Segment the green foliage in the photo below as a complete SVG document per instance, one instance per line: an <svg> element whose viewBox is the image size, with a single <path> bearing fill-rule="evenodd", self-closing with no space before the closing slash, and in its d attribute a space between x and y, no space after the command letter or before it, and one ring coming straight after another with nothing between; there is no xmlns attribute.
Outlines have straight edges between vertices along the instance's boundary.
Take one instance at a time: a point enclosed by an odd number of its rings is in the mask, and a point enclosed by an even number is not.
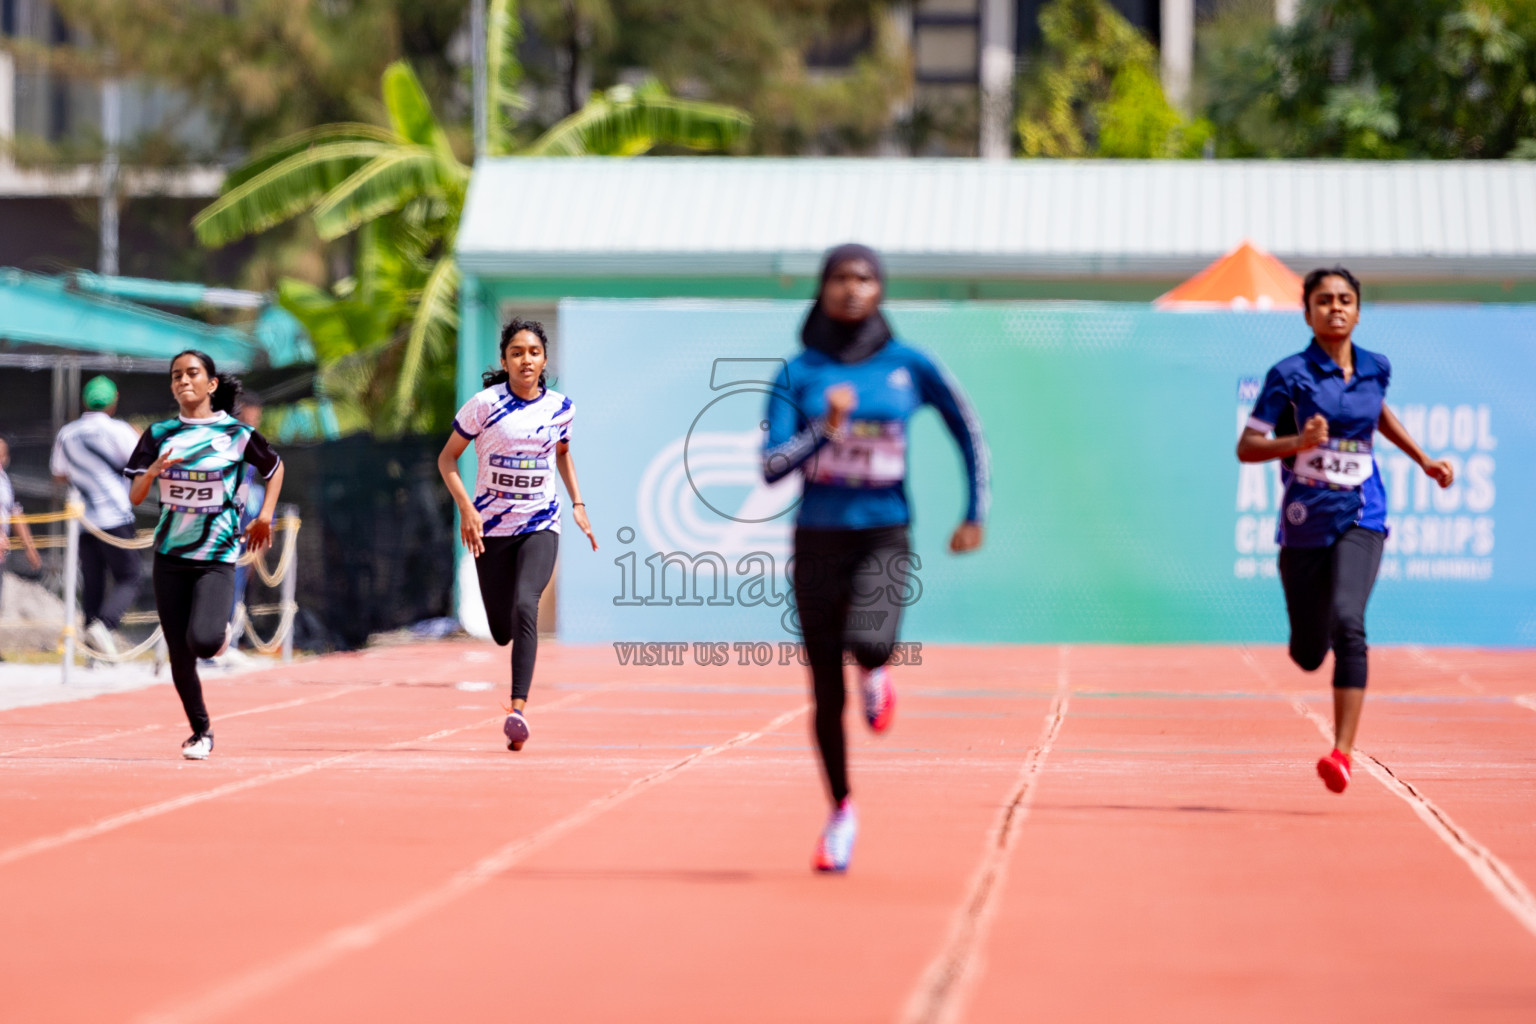
<svg viewBox="0 0 1536 1024"><path fill-rule="evenodd" d="M649 79L636 88L618 85L592 98L581 110L560 122L524 151L524 155L603 155L628 156L646 152L663 139L673 145L698 150L728 150L751 126L750 116L732 107L674 98L656 79Z"/></svg>
<svg viewBox="0 0 1536 1024"><path fill-rule="evenodd" d="M1020 99L1016 127L1022 154L1033 157L1083 157L1092 156L1150 158L1198 156L1211 129L1203 121L1191 123L1169 104L1157 76L1157 53L1152 44L1105 0L1054 0L1039 11L1043 45L1017 86Z"/></svg>
<svg viewBox="0 0 1536 1024"><path fill-rule="evenodd" d="M466 19L467 0L241 0L237 3L212 3L205 0L50 0L50 4L86 44L33 50L17 40L24 56L81 77L110 72L143 77L176 90L216 128L213 153L255 150L265 141L325 123L374 120L380 112L375 85L385 66L404 58L420 71L434 95L447 95L458 73L447 57L448 43Z"/></svg>
<svg viewBox="0 0 1536 1024"><path fill-rule="evenodd" d="M1522 141L1536 138L1536 0L1394 0L1389 5L1368 0L1313 0L1303 4L1295 25L1283 30L1264 19L1254 5L1224 14L1201 32L1202 76L1209 116L1217 128L1218 150L1222 155L1375 158L1457 158L1502 157L1530 151Z"/></svg>
<svg viewBox="0 0 1536 1024"><path fill-rule="evenodd" d="M335 402L342 430L367 429L381 435L445 430L453 412L459 271L453 253L471 169L457 158L413 70L398 61L382 73L382 92L389 129L347 123L305 130L275 144L229 175L220 197L196 216L192 226L205 245L220 246L306 213L321 238L331 240L356 233L356 272L327 290L291 278L278 284L280 302L312 333L325 394ZM553 127L529 149L539 153L641 153L659 143L712 149L732 144L751 123L740 110L674 98L656 83L622 94L614 89ZM517 37L503 26L491 45L511 49ZM497 73L503 83L511 79L504 62Z"/></svg>
<svg viewBox="0 0 1536 1024"><path fill-rule="evenodd" d="M889 15L893 0L619 0L527 0L543 37L561 46L580 48L598 87L619 83L638 68L655 77L676 94L710 99L742 109L751 117L754 131L739 144L758 153L864 153L875 148L889 128L897 102L910 93L911 59ZM562 18L561 11L576 11L576 19Z"/></svg>
<svg viewBox="0 0 1536 1024"><path fill-rule="evenodd" d="M1112 80L1109 98L1097 110L1099 132L1097 156L1114 158L1191 158L1200 156L1212 129L1208 121L1201 119L1191 123L1167 101L1155 72L1141 64L1131 64L1121 68Z"/></svg>

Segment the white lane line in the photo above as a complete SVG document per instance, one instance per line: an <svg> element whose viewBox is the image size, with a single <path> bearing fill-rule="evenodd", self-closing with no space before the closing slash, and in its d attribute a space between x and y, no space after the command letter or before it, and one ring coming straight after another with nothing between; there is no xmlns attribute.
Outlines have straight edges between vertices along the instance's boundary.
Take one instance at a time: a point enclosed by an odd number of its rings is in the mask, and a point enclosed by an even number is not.
<svg viewBox="0 0 1536 1024"><path fill-rule="evenodd" d="M571 814L531 834L508 843L413 898L356 923L337 928L307 946L236 976L198 996L176 1002L173 1008L151 1012L138 1019L144 1024L174 1024L200 1022L228 1013L257 998L273 992L326 967L350 953L367 949L503 874L524 859L609 810L672 777L697 762L745 744L785 726L808 710L808 704L778 715L754 731L741 733L669 764L593 800Z"/></svg>
<svg viewBox="0 0 1536 1024"><path fill-rule="evenodd" d="M1536 711L1536 695L1520 695L1513 698L1515 703L1532 711Z"/></svg>
<svg viewBox="0 0 1536 1024"><path fill-rule="evenodd" d="M1060 647L1057 687L1034 746L1027 753L1014 786L990 829L982 857L971 878L964 897L957 908L943 946L925 970L901 1014L902 1024L946 1024L960 1019L973 986L982 973L984 945L1006 881L1008 863L1018 835L1030 809L1037 784L1068 709L1070 690L1068 659L1070 647Z"/></svg>
<svg viewBox="0 0 1536 1024"><path fill-rule="evenodd" d="M443 738L469 729L485 727L503 720L503 714L383 746L336 755L290 768L255 776L137 808L0 851L0 867L36 854L94 837L184 808L225 796L312 773L326 767L383 752L398 750ZM541 707L541 713L546 713L598 691L592 690L572 694Z"/></svg>
<svg viewBox="0 0 1536 1024"><path fill-rule="evenodd" d="M166 727L162 724L152 724L137 728L120 730L51 743L32 745L0 751L0 757L5 757L25 753L59 748L93 742L100 742L118 737L135 735L158 730Z"/></svg>
<svg viewBox="0 0 1536 1024"><path fill-rule="evenodd" d="M1431 654L1422 647L1415 645L1410 645L1407 649L1410 655L1421 664L1436 670L1455 677L1458 683L1479 694L1485 692L1484 687L1475 681L1469 673L1459 670L1454 666Z"/></svg>
<svg viewBox="0 0 1536 1024"><path fill-rule="evenodd" d="M332 699L358 690L375 688L371 685L359 685L346 687L324 694L293 699L222 714L218 716L218 721L249 715L290 708ZM0 752L0 757L102 741L117 737L140 734L165 728L165 724L153 724L138 728L91 735L70 740L11 749Z"/></svg>
<svg viewBox="0 0 1536 1024"><path fill-rule="evenodd" d="M1391 769L1371 754L1356 747L1353 756L1356 764L1363 764L1380 783L1410 806L1418 817L1462 860L1491 895L1529 931L1536 936L1536 899L1518 875L1412 784L1396 775ZM1331 723L1300 700L1292 699L1292 706L1319 729L1326 741L1332 742L1333 732Z"/></svg>
<svg viewBox="0 0 1536 1024"><path fill-rule="evenodd" d="M1363 763L1369 772L1391 792L1408 804L1415 813L1468 867L1490 894L1528 930L1536 935L1536 900L1519 876L1411 784L1400 778L1383 763L1365 751L1355 748L1354 758L1357 763ZM1308 706L1302 699L1292 696L1292 708L1314 724L1326 742L1332 744L1334 737L1331 721ZM1269 685L1274 686L1275 682L1246 648L1242 658L1255 673Z"/></svg>

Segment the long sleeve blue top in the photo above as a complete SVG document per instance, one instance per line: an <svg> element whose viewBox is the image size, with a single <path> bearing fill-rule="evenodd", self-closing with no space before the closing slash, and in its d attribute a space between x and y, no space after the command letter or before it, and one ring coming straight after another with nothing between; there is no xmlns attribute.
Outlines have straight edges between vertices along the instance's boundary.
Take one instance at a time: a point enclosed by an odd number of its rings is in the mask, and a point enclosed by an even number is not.
<svg viewBox="0 0 1536 1024"><path fill-rule="evenodd" d="M770 484L799 469L806 481L796 525L814 529L865 529L908 524L911 516L904 483L907 475L907 424L913 413L926 404L936 408L959 446L965 464L968 486L965 519L984 523L990 499L988 457L978 418L958 385L927 354L893 339L867 360L845 364L810 348L788 363L778 377L767 404L767 434L762 453L762 472ZM842 383L853 388L857 402L840 438L833 438L826 429L826 390Z"/></svg>

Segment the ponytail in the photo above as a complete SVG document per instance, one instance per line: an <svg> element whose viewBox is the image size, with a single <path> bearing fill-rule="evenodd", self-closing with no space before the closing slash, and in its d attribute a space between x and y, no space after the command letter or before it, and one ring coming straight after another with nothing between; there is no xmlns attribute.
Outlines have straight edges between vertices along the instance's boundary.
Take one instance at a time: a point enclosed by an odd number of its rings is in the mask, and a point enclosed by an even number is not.
<svg viewBox="0 0 1536 1024"><path fill-rule="evenodd" d="M210 404L214 412L232 413L242 390L242 381L233 373L219 373L212 357L203 351L188 349L178 353L171 360L172 365L183 356L191 355L201 362L208 377L218 381L218 386L210 396Z"/></svg>

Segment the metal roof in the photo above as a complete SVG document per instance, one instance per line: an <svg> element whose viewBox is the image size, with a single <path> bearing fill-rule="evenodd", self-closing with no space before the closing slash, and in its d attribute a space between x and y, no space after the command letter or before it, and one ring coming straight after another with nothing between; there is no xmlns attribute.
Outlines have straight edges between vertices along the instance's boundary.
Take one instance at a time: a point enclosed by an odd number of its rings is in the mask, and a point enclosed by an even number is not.
<svg viewBox="0 0 1536 1024"><path fill-rule="evenodd" d="M693 276L814 273L821 253L840 241L859 240L882 252L893 275L914 277L1175 275L1190 273L1247 239L1300 269L1337 261L1376 275L1501 277L1536 275L1536 162L1121 161L756 158L504 158L482 159L474 172L457 246L462 267L486 275Z"/></svg>
<svg viewBox="0 0 1536 1024"><path fill-rule="evenodd" d="M204 350L233 371L314 363L311 341L289 314L278 309L273 317L255 321L249 329L212 325L92 290L123 279L48 277L0 267L0 355L7 364L30 366L57 360L56 350L67 350L124 359L151 359L159 369L176 353L188 348Z"/></svg>

